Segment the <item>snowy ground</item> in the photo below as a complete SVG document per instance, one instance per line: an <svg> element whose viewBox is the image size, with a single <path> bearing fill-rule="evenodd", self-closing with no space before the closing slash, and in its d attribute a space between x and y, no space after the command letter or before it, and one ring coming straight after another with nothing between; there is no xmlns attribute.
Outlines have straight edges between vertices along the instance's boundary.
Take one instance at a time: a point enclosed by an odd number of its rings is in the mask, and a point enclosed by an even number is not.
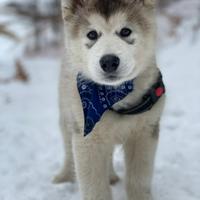
<svg viewBox="0 0 200 200"><path fill-rule="evenodd" d="M51 179L61 166L63 155L62 143L58 125L57 93L58 77L60 62L60 58L55 56L39 56L32 58L27 58L24 60L26 68L31 78L30 82L26 84L15 82L5 85L0 85L0 200L79 200L78 188L76 184L55 185L51 184ZM170 42L158 50L158 60L163 72L165 81L167 86L167 94L168 98L166 110L162 121L160 142L157 155L154 181L153 186L155 200L200 200L200 125L199 121L200 109L199 103L200 95L199 85L200 75L200 32L196 33L195 37L188 31L184 33L188 27L187 23L180 29L179 33L183 37L177 42ZM119 148L115 155L115 166L118 173L123 177L124 170L122 160L122 152ZM124 188L122 180L113 190L115 200L124 200Z"/></svg>

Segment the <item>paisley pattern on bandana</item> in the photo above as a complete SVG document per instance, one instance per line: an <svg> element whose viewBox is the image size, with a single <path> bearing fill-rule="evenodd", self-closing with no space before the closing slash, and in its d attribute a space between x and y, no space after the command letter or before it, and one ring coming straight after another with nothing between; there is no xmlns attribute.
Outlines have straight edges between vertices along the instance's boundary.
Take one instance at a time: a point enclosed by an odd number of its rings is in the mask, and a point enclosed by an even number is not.
<svg viewBox="0 0 200 200"><path fill-rule="evenodd" d="M77 85L81 100L84 113L85 124L84 131L84 136L86 136L90 133L91 133L95 126L100 120L103 114L108 110L116 103L122 100L130 93L134 90L134 86L133 81L134 80L125 82L121 85L116 87L112 86L99 85L96 83L84 78L83 74L78 74L77 77Z"/></svg>

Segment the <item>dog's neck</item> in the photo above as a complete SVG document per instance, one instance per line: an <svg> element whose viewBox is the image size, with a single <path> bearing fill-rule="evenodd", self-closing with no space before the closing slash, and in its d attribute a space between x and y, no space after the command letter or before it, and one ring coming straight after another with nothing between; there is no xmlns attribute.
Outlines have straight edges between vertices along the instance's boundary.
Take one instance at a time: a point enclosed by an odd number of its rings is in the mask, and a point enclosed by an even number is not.
<svg viewBox="0 0 200 200"><path fill-rule="evenodd" d="M139 100L140 101L143 96L155 82L157 80L159 73L159 69L154 65L153 67L149 67L134 80L134 85L135 87L133 92L129 94L126 98L119 102L114 105L113 108L116 110L118 110L131 107L135 104L137 104Z"/></svg>

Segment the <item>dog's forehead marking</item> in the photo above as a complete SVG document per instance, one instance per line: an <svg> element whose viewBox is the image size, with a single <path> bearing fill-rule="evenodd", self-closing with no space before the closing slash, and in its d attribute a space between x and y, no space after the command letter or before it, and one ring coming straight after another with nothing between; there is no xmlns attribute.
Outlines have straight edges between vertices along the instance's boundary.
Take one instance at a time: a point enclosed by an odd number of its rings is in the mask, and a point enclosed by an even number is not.
<svg viewBox="0 0 200 200"><path fill-rule="evenodd" d="M127 20L128 18L125 13L120 12L113 14L109 19L105 19L102 15L98 14L91 14L88 20L91 28L95 28L99 31L103 31L110 32L114 30L116 31L117 29L122 28L122 27L127 25L128 21Z"/></svg>

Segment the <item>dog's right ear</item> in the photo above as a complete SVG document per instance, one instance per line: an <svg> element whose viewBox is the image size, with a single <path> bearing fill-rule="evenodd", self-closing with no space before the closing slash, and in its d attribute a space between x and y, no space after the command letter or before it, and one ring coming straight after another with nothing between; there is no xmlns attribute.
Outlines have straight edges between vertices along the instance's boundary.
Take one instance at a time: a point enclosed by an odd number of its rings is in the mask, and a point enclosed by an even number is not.
<svg viewBox="0 0 200 200"><path fill-rule="evenodd" d="M68 18L72 13L70 7L71 9L72 4L72 0L62 0L61 4L62 10L62 15L64 20Z"/></svg>
<svg viewBox="0 0 200 200"><path fill-rule="evenodd" d="M62 0L62 13L64 20L68 20L78 9L84 6L87 0Z"/></svg>
<svg viewBox="0 0 200 200"><path fill-rule="evenodd" d="M75 5L73 6L78 6L82 7L87 0L62 0L62 4L65 4L66 6Z"/></svg>
<svg viewBox="0 0 200 200"><path fill-rule="evenodd" d="M143 0L144 5L148 6L149 4L151 6L155 6L157 1L158 0Z"/></svg>

